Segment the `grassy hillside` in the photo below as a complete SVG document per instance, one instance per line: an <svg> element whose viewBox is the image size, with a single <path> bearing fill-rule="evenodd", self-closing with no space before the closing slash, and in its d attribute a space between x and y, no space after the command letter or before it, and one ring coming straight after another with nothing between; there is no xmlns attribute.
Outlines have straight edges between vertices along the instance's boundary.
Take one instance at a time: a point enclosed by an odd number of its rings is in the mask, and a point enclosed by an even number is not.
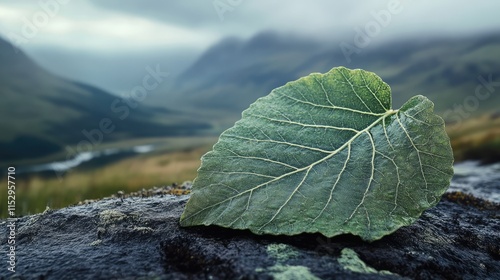
<svg viewBox="0 0 500 280"><path fill-rule="evenodd" d="M295 79L313 72L325 72L336 66L365 69L376 73L391 86L393 93L394 107L399 107L412 96L419 94L425 95L435 102L437 112L442 114L450 110L453 111L446 115L450 121L456 118L455 106L463 105L475 92L476 87L481 84L480 77L500 80L500 34L493 34L464 38L447 38L422 41L417 39L396 41L386 45L362 49L359 54L352 54L350 64L344 56L338 44L327 44L283 36L267 31L247 41L231 38L223 40L206 51L176 82L170 97L163 100L154 100L156 104L163 102L176 108L185 108L217 122L224 121L224 117L234 119L239 117L239 113L259 97L266 95L273 89ZM476 116L500 107L500 94L490 94L487 100L481 100L470 113Z"/></svg>
<svg viewBox="0 0 500 280"><path fill-rule="evenodd" d="M59 208L74 204L87 199L97 199L115 194L119 191L130 192L140 190L144 188L148 189L154 186L163 186L186 181L192 181L196 176L196 171L200 164L200 157L209 150L216 141L214 137L169 137L150 140L160 144L155 152L126 157L104 165L99 162L84 164L57 176L56 172L48 172L32 174L20 173L16 175L16 210L18 215L23 215L42 212L48 207L53 208ZM0 218L6 217L6 207L0 207ZM0 181L5 182L5 174L0 174Z"/></svg>
<svg viewBox="0 0 500 280"><path fill-rule="evenodd" d="M138 104L135 108L119 98L94 87L71 81L65 80L51 74L38 66L28 57L21 52L16 53L10 43L0 39L0 95L2 99L0 105L0 165L24 159L34 159L62 151L64 146L77 144L84 139L92 143L82 131L94 131L98 130L103 134L102 141L113 141L130 138L141 137L196 134L198 130L207 129L209 125L173 110ZM94 143L102 139L97 133L89 133L93 134ZM111 133L105 133L102 127L113 128ZM101 121L106 118L105 125L101 127Z"/></svg>
<svg viewBox="0 0 500 280"><path fill-rule="evenodd" d="M495 113L493 114L484 114L477 117L467 119L460 123L449 125L447 127L447 131L450 137L456 161L467 160L479 160L485 163L500 162L500 113Z"/></svg>

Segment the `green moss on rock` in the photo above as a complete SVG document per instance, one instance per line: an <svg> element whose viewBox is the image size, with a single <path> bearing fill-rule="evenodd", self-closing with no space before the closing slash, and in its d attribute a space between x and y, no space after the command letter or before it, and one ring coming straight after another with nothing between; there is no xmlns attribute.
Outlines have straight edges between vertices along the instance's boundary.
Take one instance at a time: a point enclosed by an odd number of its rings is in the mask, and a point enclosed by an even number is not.
<svg viewBox="0 0 500 280"><path fill-rule="evenodd" d="M269 256L274 258L278 261L276 262L281 262L298 257L299 253L290 246L285 244L278 243L274 243L267 246L267 252Z"/></svg>
<svg viewBox="0 0 500 280"><path fill-rule="evenodd" d="M366 265L359 257L355 251L349 248L345 248L341 251L341 255L338 261L343 267L344 269L352 271L352 272L370 274L383 274L381 275L394 274L384 270L378 271L371 267Z"/></svg>

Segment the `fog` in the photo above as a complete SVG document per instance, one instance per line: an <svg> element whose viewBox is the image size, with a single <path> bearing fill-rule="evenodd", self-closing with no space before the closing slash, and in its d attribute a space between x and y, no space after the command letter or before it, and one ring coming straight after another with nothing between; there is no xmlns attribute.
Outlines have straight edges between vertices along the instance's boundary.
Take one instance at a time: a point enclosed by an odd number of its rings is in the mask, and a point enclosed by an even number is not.
<svg viewBox="0 0 500 280"><path fill-rule="evenodd" d="M257 1L234 0L163 1L159 0L140 2L131 0L91 1L42 0L37 2L12 1L0 3L0 35L27 53L45 68L61 76L93 84L115 93L123 92L136 83L138 76L146 65L156 62L168 65L169 71L174 75L181 73L196 57L210 46L228 36L248 38L264 30L272 30L282 33L330 42L354 42L357 32L370 29L378 35L371 41L371 47L393 40L411 37L425 38L447 36L462 36L500 30L500 18L497 13L500 8L500 2L491 0L478 2L445 0L441 1L403 1L395 0L373 1L329 1L323 0L311 2L301 1ZM374 21L379 21L379 29L373 26Z"/></svg>

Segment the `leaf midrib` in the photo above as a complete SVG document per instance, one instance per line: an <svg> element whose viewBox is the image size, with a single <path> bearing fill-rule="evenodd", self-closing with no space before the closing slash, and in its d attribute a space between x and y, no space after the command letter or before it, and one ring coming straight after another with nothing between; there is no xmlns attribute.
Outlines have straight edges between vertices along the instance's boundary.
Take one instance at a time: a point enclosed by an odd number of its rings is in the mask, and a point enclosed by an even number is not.
<svg viewBox="0 0 500 280"><path fill-rule="evenodd" d="M208 209L213 208L224 203L242 195L249 193L249 200L252 196L253 191L258 189L266 185L282 179L289 176L303 171L310 170L315 166L331 158L340 152L349 145L362 134L368 131L386 118L399 112L399 110L390 109L384 113L376 120L371 124L364 129L358 132L354 135L348 141L338 148L319 160L301 168L292 171L284 174L266 182L260 184L254 187L238 193L219 202L206 207L184 218L184 220L188 220L201 213ZM274 220L279 214L283 208L289 202L305 180L308 175L308 171L299 184L281 207L278 210L269 221L259 228L259 230L266 226ZM245 211L248 209L249 202L247 202L247 208ZM244 212L239 216L241 217ZM216 220L212 221L215 222Z"/></svg>

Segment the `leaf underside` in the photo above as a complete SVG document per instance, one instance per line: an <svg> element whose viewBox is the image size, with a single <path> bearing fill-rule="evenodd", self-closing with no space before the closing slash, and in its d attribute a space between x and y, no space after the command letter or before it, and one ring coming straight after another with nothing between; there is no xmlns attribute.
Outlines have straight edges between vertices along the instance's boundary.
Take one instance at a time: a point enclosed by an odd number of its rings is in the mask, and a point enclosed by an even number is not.
<svg viewBox="0 0 500 280"><path fill-rule="evenodd" d="M391 110L391 88L374 73L338 67L325 74L312 74L274 90L269 95L259 99L243 112L241 120L223 133L212 151L203 156L201 166L193 185L193 192L181 217L181 226L216 225L238 229L248 229L257 234L279 234L290 235L318 232L328 237L349 233L371 242L414 222L424 210L436 205L451 182L453 158L450 143L441 118L433 113L433 103L424 96L414 96L398 110Z"/></svg>

